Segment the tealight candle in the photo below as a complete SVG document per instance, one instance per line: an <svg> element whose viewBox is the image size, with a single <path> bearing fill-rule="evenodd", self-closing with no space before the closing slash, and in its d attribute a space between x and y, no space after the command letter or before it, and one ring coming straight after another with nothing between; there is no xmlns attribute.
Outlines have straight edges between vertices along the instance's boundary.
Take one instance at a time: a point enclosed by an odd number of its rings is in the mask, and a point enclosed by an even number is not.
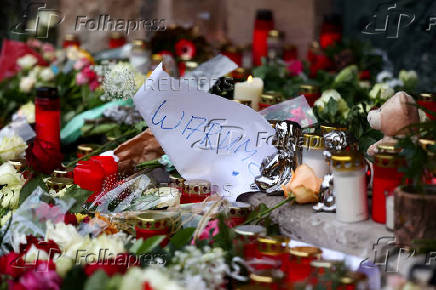
<svg viewBox="0 0 436 290"><path fill-rule="evenodd" d="M234 94L234 99L243 101L250 100L251 102L251 106L254 110L258 110L258 104L260 100L263 89L264 84L261 78L249 76L246 82L235 83Z"/></svg>

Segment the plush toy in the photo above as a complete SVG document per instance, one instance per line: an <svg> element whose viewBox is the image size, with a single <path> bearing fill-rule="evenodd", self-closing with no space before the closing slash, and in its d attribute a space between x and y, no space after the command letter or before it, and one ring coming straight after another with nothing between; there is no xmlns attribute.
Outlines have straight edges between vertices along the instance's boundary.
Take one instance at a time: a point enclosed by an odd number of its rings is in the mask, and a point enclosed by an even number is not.
<svg viewBox="0 0 436 290"><path fill-rule="evenodd" d="M404 128L411 124L419 122L419 114L413 98L409 95L402 91L397 93L389 99L378 109L370 111L368 115L368 121L371 127L381 131L385 137L369 147L367 153L372 157L377 151L377 145L386 144L393 144L397 142L394 137L405 133Z"/></svg>

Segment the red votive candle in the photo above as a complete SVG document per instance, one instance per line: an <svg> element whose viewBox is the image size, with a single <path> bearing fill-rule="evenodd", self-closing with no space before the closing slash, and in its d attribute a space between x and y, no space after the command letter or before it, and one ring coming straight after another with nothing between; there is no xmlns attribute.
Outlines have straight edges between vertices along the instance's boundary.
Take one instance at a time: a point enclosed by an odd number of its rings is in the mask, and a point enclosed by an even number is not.
<svg viewBox="0 0 436 290"><path fill-rule="evenodd" d="M373 186L372 209L372 216L373 220L379 223L386 223L386 196L392 193L395 188L400 185L404 173L399 172L398 170L401 166L401 160L398 155L399 151L394 145L378 145L378 153L374 157L374 169Z"/></svg>
<svg viewBox="0 0 436 290"><path fill-rule="evenodd" d="M279 265L279 269L284 273L289 273L290 258L290 254L288 245L290 241L290 238L283 236L270 236L266 237L259 237L257 240L256 259L267 259L275 261ZM253 266L257 270L264 270L271 269L275 267L270 264L264 263L266 264L260 264Z"/></svg>
<svg viewBox="0 0 436 290"><path fill-rule="evenodd" d="M418 104L424 107L430 111L436 113L436 94L434 93L421 93L418 95L417 104ZM435 117L428 113L426 113L427 117L432 120L435 120L436 118L436 117Z"/></svg>
<svg viewBox="0 0 436 290"><path fill-rule="evenodd" d="M262 9L256 11L256 16L253 35L253 46L252 44L253 62L254 66L258 66L261 65L261 61L262 57L266 57L268 52L268 47L267 42L268 36L268 32L274 28L273 15L271 10Z"/></svg>
<svg viewBox="0 0 436 290"><path fill-rule="evenodd" d="M60 151L60 99L56 88L46 87L37 88L37 95L35 101L35 118L36 124L35 124L37 139L43 140L52 144Z"/></svg>
<svg viewBox="0 0 436 290"><path fill-rule="evenodd" d="M180 202L181 204L190 203L196 203L204 201L206 198L210 196L211 192L211 186L209 181L203 180L190 180L184 182L184 186L182 192Z"/></svg>
<svg viewBox="0 0 436 290"><path fill-rule="evenodd" d="M169 237L177 231L180 225L181 218L180 213L172 212L162 212L149 211L140 213L133 218L133 222L137 225L135 225L136 237L137 239L142 238L145 240L150 237L162 235L167 237L162 241L160 245L165 248L169 241Z"/></svg>
<svg viewBox="0 0 436 290"><path fill-rule="evenodd" d="M291 256L290 259L290 263L289 272L287 276L289 282L300 282L305 280L309 277L311 272L311 268L310 264L312 261L320 258L322 253L322 249L315 247L293 247L290 251Z"/></svg>
<svg viewBox="0 0 436 290"><path fill-rule="evenodd" d="M257 239L260 236L266 236L266 230L263 226L257 225L239 225L234 228L235 234L236 232L237 238L233 240L237 254L241 256L247 261L256 257Z"/></svg>

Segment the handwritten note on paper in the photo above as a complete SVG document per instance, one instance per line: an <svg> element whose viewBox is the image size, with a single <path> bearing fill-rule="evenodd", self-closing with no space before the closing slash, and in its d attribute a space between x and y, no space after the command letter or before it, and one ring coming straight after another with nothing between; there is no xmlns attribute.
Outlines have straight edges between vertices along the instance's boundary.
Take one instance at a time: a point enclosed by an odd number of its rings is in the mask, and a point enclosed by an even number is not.
<svg viewBox="0 0 436 290"><path fill-rule="evenodd" d="M232 201L241 193L250 191L250 186L259 172L259 168L263 158L276 152L275 147L271 145L270 138L274 133L273 129L263 117L249 107L200 90L191 83L172 78L162 70L162 63L155 70L135 96L134 101L136 107L169 157L182 177L188 180L195 179L205 179L215 185L219 194Z"/></svg>

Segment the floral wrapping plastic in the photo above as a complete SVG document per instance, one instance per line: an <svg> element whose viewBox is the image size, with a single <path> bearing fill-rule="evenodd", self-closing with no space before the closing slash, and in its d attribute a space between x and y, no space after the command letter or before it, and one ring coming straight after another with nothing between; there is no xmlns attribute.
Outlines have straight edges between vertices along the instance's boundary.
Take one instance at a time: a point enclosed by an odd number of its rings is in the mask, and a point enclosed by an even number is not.
<svg viewBox="0 0 436 290"><path fill-rule="evenodd" d="M275 105L270 106L263 110L258 112L268 120L284 120L293 121L299 123L302 128L312 126L318 122L317 118L314 115L312 109L308 104L305 97L301 95L298 97L291 100L288 100Z"/></svg>

